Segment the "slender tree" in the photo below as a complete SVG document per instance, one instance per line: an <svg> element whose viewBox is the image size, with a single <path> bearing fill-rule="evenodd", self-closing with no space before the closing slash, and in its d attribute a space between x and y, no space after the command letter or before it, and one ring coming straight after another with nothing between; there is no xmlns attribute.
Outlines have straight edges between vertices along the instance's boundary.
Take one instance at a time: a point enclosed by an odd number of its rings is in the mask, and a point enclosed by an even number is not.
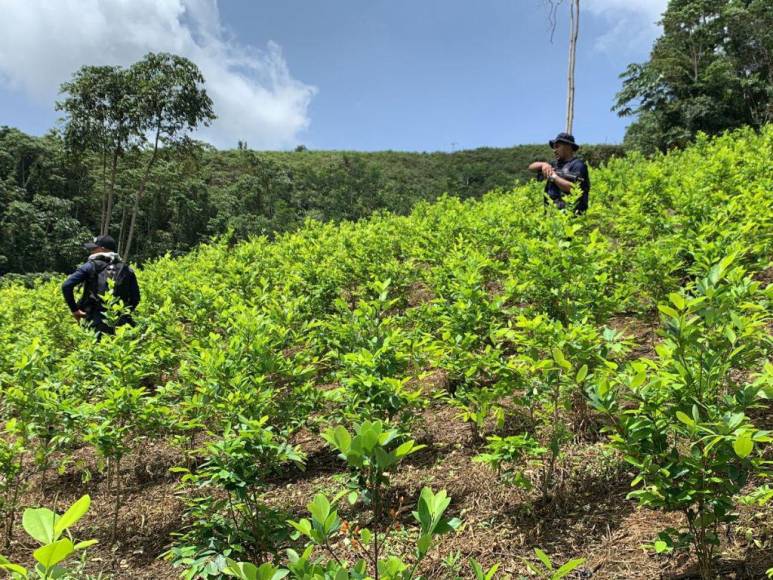
<svg viewBox="0 0 773 580"><path fill-rule="evenodd" d="M117 66L84 66L74 74L72 80L61 85L60 92L66 95L55 107L65 113L64 141L70 151L79 154L92 150L101 157L102 173L102 199L100 223L100 235L109 234L114 203L116 179L120 160L128 149L139 140L130 107L130 90L126 70ZM107 171L108 161L110 166L109 179Z"/></svg>
<svg viewBox="0 0 773 580"><path fill-rule="evenodd" d="M570 26L569 49L568 78L566 125L566 132L571 134L573 126L574 112L575 78L576 49L579 30L579 19L580 9L579 0L570 0Z"/></svg>
<svg viewBox="0 0 773 580"><path fill-rule="evenodd" d="M157 159L160 146L178 144L187 138L188 134L199 125L208 125L215 117L212 108L212 103L203 86L204 78L196 65L186 58L166 53L148 53L142 60L131 66L128 72L129 81L134 90L132 110L138 132L150 146L150 155L146 163L134 198L128 232L120 249L126 259L130 255L140 203L145 192L150 173Z"/></svg>
<svg viewBox="0 0 773 580"><path fill-rule="evenodd" d="M567 102L565 132L572 134L574 115L575 79L576 49L579 32L580 0L569 0L570 8L570 17L568 55L567 90ZM557 22L557 10L564 0L547 0L548 6L548 17L551 33L551 43L553 39Z"/></svg>

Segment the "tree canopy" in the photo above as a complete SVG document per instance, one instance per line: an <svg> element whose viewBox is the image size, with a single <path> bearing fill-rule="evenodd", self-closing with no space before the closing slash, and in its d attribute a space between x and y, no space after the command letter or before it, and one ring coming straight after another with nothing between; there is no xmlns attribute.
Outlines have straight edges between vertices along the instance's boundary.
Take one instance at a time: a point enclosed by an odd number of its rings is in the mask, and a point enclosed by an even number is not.
<svg viewBox="0 0 773 580"><path fill-rule="evenodd" d="M159 145L176 146L185 140L188 134L200 125L207 125L215 118L211 101L204 87L204 78L197 66L185 58L170 53L151 53L127 68L116 66L84 66L75 73L72 80L63 84L60 91L66 96L56 107L65 112L64 127L65 143L69 151L79 156L88 150L99 155L102 163L102 207L99 230L101 234L110 233L116 181L119 162L127 151L138 151L150 145L152 153L148 159L135 193L128 229L120 227L119 249L128 255L133 241L140 201L145 192L150 172L157 159ZM108 180L106 168L108 157L111 161L110 176ZM128 216L124 213L123 223Z"/></svg>
<svg viewBox="0 0 773 580"><path fill-rule="evenodd" d="M626 132L625 146L648 152L684 146L699 132L715 134L749 124L758 128L773 119L773 4L769 0L671 0L662 20L663 34L654 44L649 61L639 64L631 64L621 76L624 83L613 108L621 116L639 115Z"/></svg>

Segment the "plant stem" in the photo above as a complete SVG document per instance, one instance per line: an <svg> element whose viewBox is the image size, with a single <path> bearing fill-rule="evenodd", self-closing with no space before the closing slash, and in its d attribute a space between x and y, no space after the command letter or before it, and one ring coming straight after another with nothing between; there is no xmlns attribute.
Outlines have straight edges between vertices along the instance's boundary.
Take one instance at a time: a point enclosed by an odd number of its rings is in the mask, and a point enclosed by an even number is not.
<svg viewBox="0 0 773 580"><path fill-rule="evenodd" d="M114 468L115 488L115 498L111 538L111 543L115 543L117 530L118 516L121 505L121 486L120 463L120 458L117 458Z"/></svg>
<svg viewBox="0 0 773 580"><path fill-rule="evenodd" d="M342 562L338 556L337 554L329 543L329 541L326 537L325 542L325 547L335 560L338 565L342 567Z"/></svg>

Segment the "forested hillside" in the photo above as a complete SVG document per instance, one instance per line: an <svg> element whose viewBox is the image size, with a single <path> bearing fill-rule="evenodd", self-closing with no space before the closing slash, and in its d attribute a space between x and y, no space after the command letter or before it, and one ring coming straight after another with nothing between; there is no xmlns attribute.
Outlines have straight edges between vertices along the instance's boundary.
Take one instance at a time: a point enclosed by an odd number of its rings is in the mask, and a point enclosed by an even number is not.
<svg viewBox="0 0 773 580"><path fill-rule="evenodd" d="M615 159L594 173L594 205L579 219L542 205L540 184L532 183L469 200L450 198L418 204L408 216L382 214L354 223L309 223L297 231L232 245L225 241L149 262L138 273L144 296L133 326L98 341L68 316L56 280L28 289L16 284L0 288L0 502L2 553L16 563L31 564L32 544L25 536L39 511L19 520L24 505L49 505L61 512L83 494L90 495L59 520L58 533L70 526L76 539L100 539L83 557L61 562L74 571L138 578L196 577L279 578L512 578L524 575L624 578L690 577L761 578L771 566L770 403L773 392L772 204L773 128L745 129L663 156ZM201 153L191 168L223 176L251 160L289 168L307 153L271 155ZM34 553L38 559L73 548L72 540L32 528L37 544L59 544Z"/></svg>
<svg viewBox="0 0 773 580"><path fill-rule="evenodd" d="M200 144L164 149L152 170L138 213L138 229L130 258L137 263L169 252L176 256L213 237L230 231L234 240L295 230L308 218L319 220L357 220L380 209L405 214L420 200L433 200L445 192L462 198L477 197L497 187L508 188L531 177L525 168L533 160L553 158L547 145L481 149L451 153L351 152L296 151L292 152L258 152L245 149L218 151ZM62 139L53 134L37 139L10 128L0 128L0 273L69 272L83 257L82 242L99 232L111 167L96 155L73 156L66 153ZM126 235L135 192L149 153L125 153L117 170L116 195L109 231L118 240ZM616 146L587 146L580 153L594 165L622 152Z"/></svg>

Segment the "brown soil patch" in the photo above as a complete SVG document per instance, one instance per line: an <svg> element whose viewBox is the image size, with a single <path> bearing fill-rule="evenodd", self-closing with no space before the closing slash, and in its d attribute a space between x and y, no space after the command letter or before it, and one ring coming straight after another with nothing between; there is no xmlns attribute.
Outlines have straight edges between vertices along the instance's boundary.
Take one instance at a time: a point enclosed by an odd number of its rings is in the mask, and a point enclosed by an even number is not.
<svg viewBox="0 0 773 580"><path fill-rule="evenodd" d="M659 322L656 315L643 319L639 317L628 315L617 315L609 319L606 325L618 332L622 333L624 337L628 339L633 343L632 348L628 356L629 359L646 358L655 358L655 347L658 343L657 329L659 328Z"/></svg>
<svg viewBox="0 0 773 580"><path fill-rule="evenodd" d="M412 283L407 287L406 295L407 305L410 307L416 307L432 301L435 297L435 295L431 288L424 282L419 280Z"/></svg>
<svg viewBox="0 0 773 580"><path fill-rule="evenodd" d="M765 288L773 282L773 266L771 266L759 272L758 272L753 275L753 279L760 282L763 288Z"/></svg>
<svg viewBox="0 0 773 580"><path fill-rule="evenodd" d="M500 562L500 578L514 578L527 573L523 558L532 558L535 547L543 548L557 563L581 556L587 561L571 578L625 579L690 577L692 562L688 556L656 556L642 549L661 529L682 524L682 516L639 509L626 496L632 475L620 458L610 454L601 443L578 442L569 447L561 468L563 484L555 498L543 500L536 491L524 491L503 483L490 468L472 460L479 451L470 444L470 428L458 418L456 409L437 402L424 412L414 431L418 440L428 446L405 460L392 478L391 505L396 511L393 522L372 523L369 510L342 504L340 514L353 525L369 525L383 530L388 524L397 530L390 539L391 549L411 559L414 523L410 513L423 486L447 490L453 501L448 511L465 522L459 532L441 538L421 569L431 579L453 578L447 560L457 552L461 555L460 577L471 577L465 561L472 556L487 567ZM181 451L158 441L127 459L123 469L126 497L119 514L119 532L115 546L109 544L113 498L103 478L94 477L84 484L80 479L86 468L96 473L95 457L86 450L79 451L79 465L71 464L63 475L34 481L32 491L23 498L24 505L52 504L54 497L60 510L85 492L92 494L92 508L75 533L79 539L95 537L102 542L90 551L89 572L103 571L117 578L163 579L178 577L180 571L158 558L170 545L170 534L183 528L183 504L175 494L177 476L167 469L184 461ZM308 456L306 471L289 469L268 483L264 500L296 517L305 517L306 506L317 492L333 495L344 488L349 473L316 433L303 429L293 440ZM761 578L765 569L773 565L771 508L743 507L735 533L723 536L722 578ZM9 555L28 564L32 547L19 527ZM357 551L341 537L334 547L345 558L357 558ZM755 547L746 530L762 544Z"/></svg>

